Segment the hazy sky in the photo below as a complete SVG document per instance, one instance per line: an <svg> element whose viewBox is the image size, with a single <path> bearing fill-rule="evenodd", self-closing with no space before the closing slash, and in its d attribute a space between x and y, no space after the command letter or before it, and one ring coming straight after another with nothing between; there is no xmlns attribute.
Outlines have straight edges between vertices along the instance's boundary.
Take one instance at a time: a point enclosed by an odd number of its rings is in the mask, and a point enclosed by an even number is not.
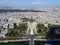
<svg viewBox="0 0 60 45"><path fill-rule="evenodd" d="M60 0L0 0L0 7L23 7L30 6L34 6L47 7L60 7Z"/></svg>

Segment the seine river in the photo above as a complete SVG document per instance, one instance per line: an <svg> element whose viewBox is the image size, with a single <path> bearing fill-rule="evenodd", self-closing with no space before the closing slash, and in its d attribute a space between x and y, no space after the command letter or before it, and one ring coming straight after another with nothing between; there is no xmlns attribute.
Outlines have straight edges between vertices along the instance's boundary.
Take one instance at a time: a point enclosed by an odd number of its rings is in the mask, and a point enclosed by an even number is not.
<svg viewBox="0 0 60 45"><path fill-rule="evenodd" d="M52 42L51 40L51 42L41 41L35 41L35 45L60 45L60 41L56 41ZM22 41L20 42L12 42L4 43L0 43L0 45L29 45L29 41Z"/></svg>

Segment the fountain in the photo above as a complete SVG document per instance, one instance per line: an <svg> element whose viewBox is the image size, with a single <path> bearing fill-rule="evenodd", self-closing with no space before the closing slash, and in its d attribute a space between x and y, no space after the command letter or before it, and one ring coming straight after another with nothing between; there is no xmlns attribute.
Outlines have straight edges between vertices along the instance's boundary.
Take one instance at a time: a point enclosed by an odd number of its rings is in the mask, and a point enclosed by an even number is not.
<svg viewBox="0 0 60 45"><path fill-rule="evenodd" d="M32 22L28 21L27 25L28 25L27 33L24 35L30 39L29 44L30 45L34 45L34 38L36 38L39 34L37 32L36 28L37 22Z"/></svg>

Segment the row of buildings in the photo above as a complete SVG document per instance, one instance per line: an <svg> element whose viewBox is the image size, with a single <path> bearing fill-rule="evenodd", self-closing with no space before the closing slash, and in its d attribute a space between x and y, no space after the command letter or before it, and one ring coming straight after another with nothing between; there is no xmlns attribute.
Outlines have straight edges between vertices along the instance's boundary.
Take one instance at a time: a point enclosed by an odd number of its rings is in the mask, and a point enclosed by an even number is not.
<svg viewBox="0 0 60 45"><path fill-rule="evenodd" d="M43 11L45 12L4 12L0 13L0 27L4 27L6 30L8 27L7 28L8 24L10 29L11 28L15 27L14 26L14 23L17 23L18 26L20 22L21 24L22 22L21 18L25 18L24 17L31 19L31 17L34 17L32 18L38 22L38 23L49 24L55 24L60 25L60 15L59 11L60 13L60 8L56 9L54 9L48 8L50 9L44 8L46 9L38 9ZM0 28L1 31L3 29L1 28ZM0 35L2 35L1 32ZM46 24L46 26L47 26L47 25ZM3 34L3 31L2 32ZM7 34L7 31L6 32ZM5 37L5 36L4 35L4 37Z"/></svg>

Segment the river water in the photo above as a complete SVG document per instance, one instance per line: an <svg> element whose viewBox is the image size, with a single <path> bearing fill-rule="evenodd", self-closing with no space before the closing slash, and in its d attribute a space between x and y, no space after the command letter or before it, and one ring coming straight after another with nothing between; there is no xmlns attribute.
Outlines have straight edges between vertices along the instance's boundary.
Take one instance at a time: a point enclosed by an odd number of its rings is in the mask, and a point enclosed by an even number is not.
<svg viewBox="0 0 60 45"><path fill-rule="evenodd" d="M60 45L60 41L56 41L52 42L54 41L49 42L45 41L35 41L35 45ZM12 42L4 43L0 43L0 45L29 45L29 41L21 41L19 42Z"/></svg>

